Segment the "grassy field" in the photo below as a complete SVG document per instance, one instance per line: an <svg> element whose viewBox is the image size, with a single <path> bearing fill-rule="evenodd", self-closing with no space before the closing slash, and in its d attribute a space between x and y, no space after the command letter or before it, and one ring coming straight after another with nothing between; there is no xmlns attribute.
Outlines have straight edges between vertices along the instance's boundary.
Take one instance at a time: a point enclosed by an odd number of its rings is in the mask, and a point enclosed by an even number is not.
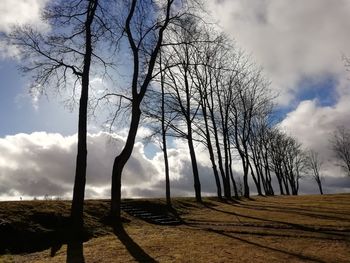
<svg viewBox="0 0 350 263"><path fill-rule="evenodd" d="M205 198L203 204L198 204L191 198L174 198L174 207L183 224L175 225L165 225L153 224L123 212L124 223L122 228L115 231L109 225L106 216L110 202L101 200L86 201L85 218L86 225L85 242L71 239L66 221L69 213L69 201L42 201L0 202L0 245L1 251L0 262L81 262L84 258L85 262L350 262L350 194L338 194L340 195L308 196L300 196L254 197L250 200L221 202L214 198ZM138 206L152 207L157 210L165 210L164 200L156 199L130 200L130 203L136 202Z"/></svg>

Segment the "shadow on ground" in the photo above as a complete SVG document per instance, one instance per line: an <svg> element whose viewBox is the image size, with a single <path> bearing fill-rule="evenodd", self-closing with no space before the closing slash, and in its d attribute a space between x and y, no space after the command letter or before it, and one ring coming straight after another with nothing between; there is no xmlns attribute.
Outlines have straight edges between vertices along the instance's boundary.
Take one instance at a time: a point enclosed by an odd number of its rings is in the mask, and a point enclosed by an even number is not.
<svg viewBox="0 0 350 263"><path fill-rule="evenodd" d="M122 225L114 227L114 232L117 237L125 247L132 257L138 262L148 262L152 263L153 262L158 262L154 259L143 250L127 233Z"/></svg>

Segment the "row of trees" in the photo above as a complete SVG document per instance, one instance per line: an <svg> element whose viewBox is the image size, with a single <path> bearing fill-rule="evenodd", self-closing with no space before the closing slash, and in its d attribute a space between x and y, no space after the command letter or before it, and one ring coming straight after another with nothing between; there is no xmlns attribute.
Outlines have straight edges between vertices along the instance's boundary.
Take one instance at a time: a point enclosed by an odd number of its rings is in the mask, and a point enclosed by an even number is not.
<svg viewBox="0 0 350 263"><path fill-rule="evenodd" d="M80 94L79 107L78 146L71 216L73 224L80 228L83 224L83 206L86 176L87 148L86 138L88 108L93 103L112 107L111 125L115 126L117 118L127 116L129 130L124 147L115 158L112 171L111 196L111 216L120 223L121 182L123 169L131 155L140 121L154 130L154 135L160 138L164 156L167 204L171 206L170 193L169 164L167 156L167 142L170 137L182 138L187 141L191 162L196 200L201 202L201 186L196 154L196 144L202 144L207 150L212 166L218 197L228 199L239 196L238 175L234 174L233 163L238 159L242 163L244 196L250 196L249 180L251 176L259 195L275 195L274 180L278 183L280 194L298 194L299 180L307 168L311 168L322 193L317 154L306 157L300 143L273 126L273 95L261 72L241 50L237 49L229 38L207 23L197 11L200 5L197 1L171 0L156 1L150 0L115 1L111 0L80 0L48 2L42 17L51 26L51 31L43 33L27 26L17 29L8 36L9 44L17 46L23 57L23 72L29 72L33 77L32 88L44 92L49 87L58 90L67 89ZM108 79L112 88L94 102L89 94L91 88L91 80L95 77ZM127 79L117 73L123 63ZM126 57L125 50L130 51Z"/></svg>
<svg viewBox="0 0 350 263"><path fill-rule="evenodd" d="M319 160L315 152L307 154L297 140L282 132L273 125L273 95L268 87L268 83L263 77L260 70L255 67L243 53L234 47L231 40L207 25L200 24L190 16L178 31L176 27L167 35L166 43L177 43L164 45L158 60L158 76L153 80L159 85L153 85L148 95L144 113L154 131L160 137L165 163L166 191L167 201L170 205L169 165L167 158L167 137L183 138L187 143L191 161L196 200L201 202L201 187L194 143L201 143L207 150L212 166L218 198L239 197L239 189L232 165L237 159L242 163L243 179L243 193L245 197L250 197L249 176L253 180L259 195L274 195L273 182L277 182L281 194L298 194L300 178L307 173L313 174L322 194L321 179L319 173Z"/></svg>

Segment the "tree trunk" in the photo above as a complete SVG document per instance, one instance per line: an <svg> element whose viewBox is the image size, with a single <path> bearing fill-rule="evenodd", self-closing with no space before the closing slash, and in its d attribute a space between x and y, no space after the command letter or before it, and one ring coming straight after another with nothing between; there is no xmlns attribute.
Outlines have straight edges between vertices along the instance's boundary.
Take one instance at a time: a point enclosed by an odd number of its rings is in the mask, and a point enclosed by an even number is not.
<svg viewBox="0 0 350 263"><path fill-rule="evenodd" d="M283 187L281 175L279 175L276 173L277 180L279 185L280 193L280 195L285 195Z"/></svg>
<svg viewBox="0 0 350 263"><path fill-rule="evenodd" d="M222 199L222 192L220 180L217 168L215 161L215 159L213 149L212 147L210 137L208 140L209 133L207 136L208 150L210 158L211 164L212 162L212 167L214 175L216 185L217 189L217 195L219 199Z"/></svg>
<svg viewBox="0 0 350 263"><path fill-rule="evenodd" d="M317 182L319 189L321 195L323 195L323 192L321 180L319 180L321 179L317 180Z"/></svg>
<svg viewBox="0 0 350 263"><path fill-rule="evenodd" d="M252 153L252 159L255 169L259 184L261 184L262 184L262 187L265 193L265 195L268 195L268 189L266 181L264 175L262 167L263 167L261 155L260 151L260 147L259 150L258 150L254 148L251 143L249 143ZM252 175L254 174L253 170L253 166L250 162L250 168L252 171ZM263 192L260 190L261 194ZM261 189L261 185L260 185L260 189Z"/></svg>
<svg viewBox="0 0 350 263"><path fill-rule="evenodd" d="M217 195L219 199L222 199L222 193L220 181L218 172L215 160L215 157L213 148L211 140L210 132L209 127L207 116L207 112L206 107L205 100L203 99L201 99L201 103L203 116L204 120L205 128L205 134L207 145L208 150L210 158L210 160L212 164L213 171L217 189ZM203 98L203 94L201 92L201 97Z"/></svg>
<svg viewBox="0 0 350 263"><path fill-rule="evenodd" d="M259 175L257 172L257 175L258 179L257 179L253 170L253 168L250 162L248 161L251 172L252 177L254 182L256 186L257 192L258 190L258 195L261 196L263 195L261 189L261 184L259 179Z"/></svg>
<svg viewBox="0 0 350 263"><path fill-rule="evenodd" d="M211 117L213 125L214 133L215 144L216 146L218 158L218 163L220 172L222 179L224 191L224 195L226 199L231 199L231 191L230 186L229 179L228 175L225 175L225 172L223 167L222 156L220 145L217 128L214 114L211 111Z"/></svg>
<svg viewBox="0 0 350 263"><path fill-rule="evenodd" d="M162 91L162 140L163 148L162 146L164 161L165 176L166 190L166 198L167 206L170 207L172 207L171 206L170 184L169 167L169 166L167 150L166 131L164 120L164 91Z"/></svg>
<svg viewBox="0 0 350 263"><path fill-rule="evenodd" d="M238 191L236 182L233 175L232 164L232 158L231 149L230 142L228 146L229 154L229 170L232 183L234 191L235 199L239 199Z"/></svg>
<svg viewBox="0 0 350 263"><path fill-rule="evenodd" d="M164 165L165 172L166 194L166 202L168 207L171 207L171 202L170 185L169 167L169 166L167 150L167 147L165 135L163 135L163 147Z"/></svg>
<svg viewBox="0 0 350 263"><path fill-rule="evenodd" d="M265 171L266 181L269 191L269 195L273 196L274 194L274 192L271 181L272 181L268 157L267 151L266 149L266 153L263 154L264 158L264 165Z"/></svg>
<svg viewBox="0 0 350 263"><path fill-rule="evenodd" d="M226 199L231 199L231 192L230 185L229 176L225 174L223 166L221 149L219 140L218 131L218 130L215 117L213 105L214 105L213 87L210 84L209 96L206 97L206 100L208 108L210 114L210 118L213 126L214 137L216 150L217 154L217 159L220 173L222 180L223 185L224 195Z"/></svg>
<svg viewBox="0 0 350 263"><path fill-rule="evenodd" d="M288 195L290 195L290 193L287 179L283 176L282 179L283 183L285 187L286 193Z"/></svg>
<svg viewBox="0 0 350 263"><path fill-rule="evenodd" d="M84 65L82 75L81 74L82 79L81 94L79 106L78 136L76 166L75 177L71 210L71 219L74 226L80 229L83 225L83 211L86 177L87 153L87 110L89 86L89 78L91 61L92 51L92 44L91 40L92 36L91 29L91 25L93 21L98 3L98 0L90 0L88 5L87 16L85 24L85 44Z"/></svg>
<svg viewBox="0 0 350 263"><path fill-rule="evenodd" d="M248 182L248 169L245 169L243 178L244 188L244 196L247 198L251 197L250 196L250 194Z"/></svg>
<svg viewBox="0 0 350 263"><path fill-rule="evenodd" d="M190 155L191 159L193 175L194 179L194 185L196 201L198 202L202 202L201 193L201 187L198 170L197 162L196 160L196 156L193 143L191 126L189 123L188 130L188 138L187 138Z"/></svg>
<svg viewBox="0 0 350 263"><path fill-rule="evenodd" d="M125 145L121 153L115 158L113 166L112 177L111 202L111 217L115 219L119 224L120 220L120 216L121 194L121 178L124 167L131 155L133 150L134 145L140 119L141 113L140 108L140 103L135 99L132 104L132 114L130 127Z"/></svg>
<svg viewBox="0 0 350 263"><path fill-rule="evenodd" d="M248 181L249 166L248 165L245 161L243 156L241 156L242 157L243 167L244 176L243 174L244 193L244 197L248 198L250 197L250 193Z"/></svg>

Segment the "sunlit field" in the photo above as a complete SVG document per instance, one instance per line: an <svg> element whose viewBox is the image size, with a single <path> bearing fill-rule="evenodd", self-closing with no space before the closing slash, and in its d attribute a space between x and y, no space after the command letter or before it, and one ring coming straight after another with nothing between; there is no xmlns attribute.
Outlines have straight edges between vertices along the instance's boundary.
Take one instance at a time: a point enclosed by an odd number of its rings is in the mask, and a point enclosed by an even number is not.
<svg viewBox="0 0 350 263"><path fill-rule="evenodd" d="M107 217L109 202L105 200L96 200L86 201L84 242L80 242L69 234L67 223L70 205L69 201L40 201L0 202L0 221L1 251L0 262L79 262L83 259L87 262L349 262L350 254L350 194L334 195L255 197L250 200L223 202L215 198L206 198L202 204L197 203L191 198L173 198L174 211L168 212L163 199L127 200L123 202L123 227L113 230ZM161 215L173 217L174 221L161 221Z"/></svg>

